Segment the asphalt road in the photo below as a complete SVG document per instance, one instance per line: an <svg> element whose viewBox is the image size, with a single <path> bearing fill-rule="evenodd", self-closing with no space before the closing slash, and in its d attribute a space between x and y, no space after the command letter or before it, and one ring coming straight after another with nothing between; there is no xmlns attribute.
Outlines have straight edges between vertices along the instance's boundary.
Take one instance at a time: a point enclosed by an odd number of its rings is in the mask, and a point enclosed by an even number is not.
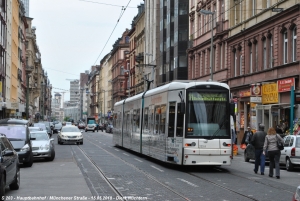
<svg viewBox="0 0 300 201"><path fill-rule="evenodd" d="M35 161L32 167L28 168L21 168L21 185L19 190L13 191L7 189L7 200L123 200L116 193L116 191L128 200L218 200L222 201L229 200L254 200L265 201L276 200L281 201L291 200L293 193L300 182L300 168L292 172L288 172L282 167L280 180L267 177L268 165L266 166L265 175L254 174L253 169L254 165L254 161L244 162L241 152L233 159L231 166L225 166L214 168L181 168L168 166L159 162L123 149L113 146L112 141L112 135L98 131L98 133L89 132L84 134L84 141L83 145L57 145L56 134L53 135L55 142L56 158L51 162L40 160ZM111 184L116 189L111 189Z"/></svg>

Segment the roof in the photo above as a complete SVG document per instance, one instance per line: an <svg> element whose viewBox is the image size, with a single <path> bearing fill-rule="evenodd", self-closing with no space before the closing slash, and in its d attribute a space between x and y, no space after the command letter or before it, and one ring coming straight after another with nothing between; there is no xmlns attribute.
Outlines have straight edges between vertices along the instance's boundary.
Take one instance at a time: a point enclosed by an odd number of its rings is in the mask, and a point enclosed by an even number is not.
<svg viewBox="0 0 300 201"><path fill-rule="evenodd" d="M27 125L29 123L28 120L20 119L10 118L6 118L8 119L2 119L0 120L0 124L14 124L23 125Z"/></svg>

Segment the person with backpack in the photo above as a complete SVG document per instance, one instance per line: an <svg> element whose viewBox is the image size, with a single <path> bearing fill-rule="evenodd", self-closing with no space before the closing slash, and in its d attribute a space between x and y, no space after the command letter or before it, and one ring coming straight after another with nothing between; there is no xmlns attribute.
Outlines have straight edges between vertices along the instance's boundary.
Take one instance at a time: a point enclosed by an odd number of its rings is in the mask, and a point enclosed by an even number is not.
<svg viewBox="0 0 300 201"><path fill-rule="evenodd" d="M246 147L251 141L253 136L253 132L252 132L250 127L248 125L247 129L244 134L243 138L241 142L241 144L246 144Z"/></svg>

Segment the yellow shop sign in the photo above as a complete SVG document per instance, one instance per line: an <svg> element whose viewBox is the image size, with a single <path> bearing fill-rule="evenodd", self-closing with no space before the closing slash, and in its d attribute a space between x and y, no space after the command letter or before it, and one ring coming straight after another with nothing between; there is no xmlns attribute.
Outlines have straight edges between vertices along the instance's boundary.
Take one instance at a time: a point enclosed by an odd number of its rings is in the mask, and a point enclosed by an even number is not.
<svg viewBox="0 0 300 201"><path fill-rule="evenodd" d="M265 104L278 103L278 88L277 83L273 83L269 84L266 84L262 85L262 104Z"/></svg>

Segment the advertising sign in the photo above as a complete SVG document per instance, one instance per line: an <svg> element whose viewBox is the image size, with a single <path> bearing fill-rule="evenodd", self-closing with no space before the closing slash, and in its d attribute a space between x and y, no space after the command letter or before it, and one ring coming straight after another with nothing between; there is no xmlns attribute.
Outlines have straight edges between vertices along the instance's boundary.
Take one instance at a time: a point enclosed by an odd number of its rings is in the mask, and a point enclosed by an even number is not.
<svg viewBox="0 0 300 201"><path fill-rule="evenodd" d="M284 92L289 91L291 90L291 86L295 86L295 79L293 78L288 78L280 80L277 81L278 87L278 92Z"/></svg>
<svg viewBox="0 0 300 201"><path fill-rule="evenodd" d="M299 92L295 92L295 104L300 104L300 93Z"/></svg>
<svg viewBox="0 0 300 201"><path fill-rule="evenodd" d="M261 85L252 85L250 89L251 93L251 96L261 96Z"/></svg>
<svg viewBox="0 0 300 201"><path fill-rule="evenodd" d="M277 83L273 83L269 84L264 84L262 87L262 104L265 104L278 103L278 92Z"/></svg>
<svg viewBox="0 0 300 201"><path fill-rule="evenodd" d="M246 90L244 91L240 91L239 94L240 97L249 97L251 94L250 90Z"/></svg>

